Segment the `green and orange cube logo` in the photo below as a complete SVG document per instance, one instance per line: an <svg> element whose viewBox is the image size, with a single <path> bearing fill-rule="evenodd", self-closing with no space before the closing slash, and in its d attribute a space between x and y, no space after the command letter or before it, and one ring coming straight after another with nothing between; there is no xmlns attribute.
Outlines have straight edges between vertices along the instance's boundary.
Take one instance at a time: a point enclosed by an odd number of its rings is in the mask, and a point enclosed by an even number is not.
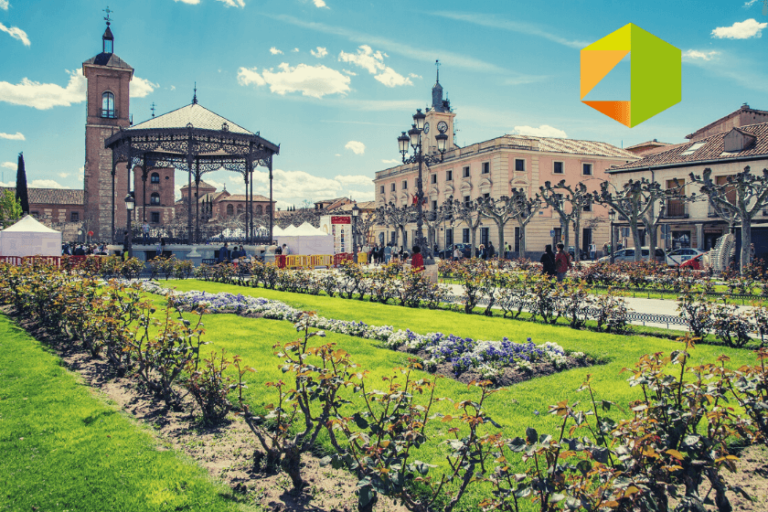
<svg viewBox="0 0 768 512"><path fill-rule="evenodd" d="M582 102L621 123L631 128L641 123L681 101L681 50L664 41L635 25L630 23L581 50L581 96ZM584 101L585 96L631 51L630 72L630 101Z"/></svg>

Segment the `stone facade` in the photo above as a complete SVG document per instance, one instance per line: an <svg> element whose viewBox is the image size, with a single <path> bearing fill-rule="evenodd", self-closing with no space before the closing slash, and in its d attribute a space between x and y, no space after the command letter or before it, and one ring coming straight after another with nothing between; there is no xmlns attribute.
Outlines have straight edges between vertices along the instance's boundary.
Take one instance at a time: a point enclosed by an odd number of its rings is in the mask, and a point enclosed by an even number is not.
<svg viewBox="0 0 768 512"><path fill-rule="evenodd" d="M145 175L141 167L134 167L134 187L136 206L134 212L134 222L147 222L153 227L172 222L175 216L175 168L156 168L150 167Z"/></svg>

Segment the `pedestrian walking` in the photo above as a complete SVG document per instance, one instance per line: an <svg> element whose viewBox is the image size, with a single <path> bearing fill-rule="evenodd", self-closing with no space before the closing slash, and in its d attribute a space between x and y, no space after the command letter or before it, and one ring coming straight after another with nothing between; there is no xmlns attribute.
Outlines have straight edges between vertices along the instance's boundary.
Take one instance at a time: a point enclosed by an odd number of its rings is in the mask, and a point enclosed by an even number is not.
<svg viewBox="0 0 768 512"><path fill-rule="evenodd" d="M558 252L556 256L555 262L555 266L557 278L557 282L562 282L565 278L568 271L571 267L571 263L569 254L564 251L564 244L560 243L557 246Z"/></svg>
<svg viewBox="0 0 768 512"><path fill-rule="evenodd" d="M460 260L462 255L460 250L459 249L458 245L454 245L453 256L454 261L458 261Z"/></svg>
<svg viewBox="0 0 768 512"><path fill-rule="evenodd" d="M150 228L149 224L145 221L142 226L142 244L144 245L148 245Z"/></svg>
<svg viewBox="0 0 768 512"><path fill-rule="evenodd" d="M596 259L596 255L597 247L595 243L589 245L590 259L592 261L594 261Z"/></svg>
<svg viewBox="0 0 768 512"><path fill-rule="evenodd" d="M389 244L384 247L384 253L383 251L384 257L384 262L385 264L389 264L392 256L392 248L390 244Z"/></svg>
<svg viewBox="0 0 768 512"><path fill-rule="evenodd" d="M552 246L548 244L545 247L545 251L542 255L540 260L542 264L542 272L550 278L556 276L556 256L552 250Z"/></svg>

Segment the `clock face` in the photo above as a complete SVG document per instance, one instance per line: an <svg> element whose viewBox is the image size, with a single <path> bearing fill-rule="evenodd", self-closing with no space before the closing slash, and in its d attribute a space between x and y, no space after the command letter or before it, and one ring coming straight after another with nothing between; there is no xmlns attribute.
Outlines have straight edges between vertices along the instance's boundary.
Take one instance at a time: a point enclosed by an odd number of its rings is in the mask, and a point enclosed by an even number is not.
<svg viewBox="0 0 768 512"><path fill-rule="evenodd" d="M446 132L448 128L448 124L444 121L440 121L437 126L437 128L440 133L444 133Z"/></svg>
<svg viewBox="0 0 768 512"><path fill-rule="evenodd" d="M430 124L428 123L427 122L424 126L424 133L427 134L429 133L430 129Z"/></svg>

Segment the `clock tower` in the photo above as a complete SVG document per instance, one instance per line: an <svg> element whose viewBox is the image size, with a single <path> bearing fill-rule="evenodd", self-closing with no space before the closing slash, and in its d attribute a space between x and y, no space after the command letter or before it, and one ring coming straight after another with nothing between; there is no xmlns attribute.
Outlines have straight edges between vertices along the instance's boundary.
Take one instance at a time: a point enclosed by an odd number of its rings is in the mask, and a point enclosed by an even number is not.
<svg viewBox="0 0 768 512"><path fill-rule="evenodd" d="M427 108L425 124L425 134L424 151L427 153L437 153L437 142L435 136L441 133L445 133L448 137L446 144L446 151L451 151L454 147L454 137L453 120L456 114L451 111L450 102L448 99L443 99L443 89L439 81L439 62L436 62L437 70L436 82L432 89L432 104L430 108Z"/></svg>
<svg viewBox="0 0 768 512"><path fill-rule="evenodd" d="M102 37L102 52L82 64L83 75L87 78L87 106L84 177L85 205L85 231L93 231L95 240L108 241L113 240L112 223L116 232L122 232L127 221L124 200L129 190L129 178L126 163L119 164L113 171L112 160L112 151L104 147L105 140L123 127L130 127L129 100L129 84L133 76L134 69L114 54L114 37L110 28L109 11L106 18L107 27Z"/></svg>

